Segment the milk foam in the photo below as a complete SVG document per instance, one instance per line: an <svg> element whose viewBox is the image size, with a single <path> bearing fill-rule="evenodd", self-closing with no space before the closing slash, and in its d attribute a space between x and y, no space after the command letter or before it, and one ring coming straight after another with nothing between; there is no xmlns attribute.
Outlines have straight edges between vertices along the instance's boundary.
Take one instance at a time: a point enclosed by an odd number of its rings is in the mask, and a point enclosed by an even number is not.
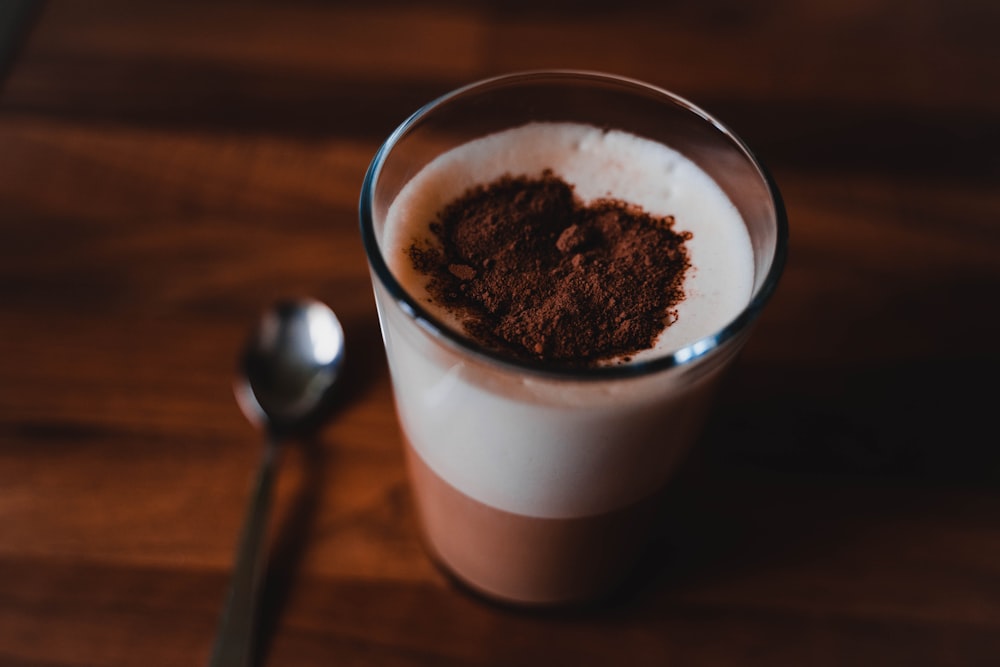
<svg viewBox="0 0 1000 667"><path fill-rule="evenodd" d="M751 242L741 216L717 184L688 158L667 146L617 130L605 131L589 125L566 123L532 123L474 140L442 155L430 163L405 186L388 210L383 241L390 268L403 286L420 300L439 319L460 333L461 325L445 310L428 301L425 286L427 278L415 271L404 251L417 239L434 242L428 227L441 209L475 185L489 183L505 175L539 176L547 168L573 186L576 194L586 203L599 198L616 198L636 204L654 216L675 216L675 230L694 233L687 245L693 268L687 272L684 284L685 298L676 309L678 317L660 336L655 348L635 356L636 361L672 351L721 329L743 309L750 298L754 272Z"/></svg>
<svg viewBox="0 0 1000 667"><path fill-rule="evenodd" d="M670 371L611 381L579 382L525 375L486 364L431 341L375 282L399 418L413 449L434 473L470 498L501 510L532 517L567 518L591 516L627 506L657 491L699 431L714 381L734 348L718 351L696 369ZM569 123L534 123L474 140L431 161L405 185L387 212L381 248L397 280L426 305L425 277L413 270L405 251L415 239L432 240L428 227L441 209L474 185L492 182L505 174L535 176L548 168L573 186L584 202L607 196L632 202L655 216L675 215L677 230L694 233L687 245L692 265L685 278L686 299L677 307L678 319L642 357L671 351L719 330L744 308L750 297L754 273L752 246L741 217L717 184L687 158L668 147L622 132ZM431 311L459 332L460 326L446 312Z"/></svg>

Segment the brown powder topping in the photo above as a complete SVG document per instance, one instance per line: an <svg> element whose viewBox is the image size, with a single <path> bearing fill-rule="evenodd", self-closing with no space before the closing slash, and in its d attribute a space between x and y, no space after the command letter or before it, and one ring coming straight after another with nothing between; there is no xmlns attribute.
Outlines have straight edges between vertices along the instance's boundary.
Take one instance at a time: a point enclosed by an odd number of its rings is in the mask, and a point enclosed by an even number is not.
<svg viewBox="0 0 1000 667"><path fill-rule="evenodd" d="M640 208L618 200L603 199L584 206L568 184L547 170L540 178L506 176L489 185L473 188L442 210L430 228L438 243L414 243L407 252L415 268L427 277L430 297L460 319L468 335L484 345L519 359L541 360L559 366L579 367L630 355L653 346L660 333L676 318L676 305L684 298L683 277L690 264L684 243L692 234L673 231L674 217L652 217Z"/></svg>

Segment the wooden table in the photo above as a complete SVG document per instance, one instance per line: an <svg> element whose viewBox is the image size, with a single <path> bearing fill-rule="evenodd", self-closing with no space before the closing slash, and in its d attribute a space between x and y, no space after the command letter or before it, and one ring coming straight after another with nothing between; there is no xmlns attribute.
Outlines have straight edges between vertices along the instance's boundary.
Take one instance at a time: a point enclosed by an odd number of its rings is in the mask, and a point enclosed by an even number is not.
<svg viewBox="0 0 1000 667"><path fill-rule="evenodd" d="M50 1L35 12L7 12L31 25L4 71L0 99L0 665L31 667L200 665L210 650L260 447L260 436L239 413L230 388L237 348L257 312L281 296L313 294L336 308L348 332L350 393L316 441L288 448L282 463L260 647L263 665L351 665L1000 665L1000 446L996 430L1000 285L1000 5L988 0L618 3L557 1L383 3ZM672 485L662 539L636 586L610 605L573 612L528 613L492 607L453 588L427 560L419 544L356 212L362 174L382 139L415 108L439 94L486 75L546 67L592 68L644 79L693 99L736 129L771 167L786 197L793 242L783 282L725 387L704 438Z"/></svg>

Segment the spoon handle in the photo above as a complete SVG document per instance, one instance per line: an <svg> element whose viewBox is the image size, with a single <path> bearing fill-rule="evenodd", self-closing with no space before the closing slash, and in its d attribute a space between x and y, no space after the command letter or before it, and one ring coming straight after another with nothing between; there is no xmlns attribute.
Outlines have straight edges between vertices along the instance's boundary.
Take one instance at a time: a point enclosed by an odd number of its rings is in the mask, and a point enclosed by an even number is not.
<svg viewBox="0 0 1000 667"><path fill-rule="evenodd" d="M210 661L210 667L246 667L250 666L254 646L257 603L266 559L264 552L264 538L266 534L273 492L275 461L277 450L276 438L269 434L264 450L248 515L244 524L226 603Z"/></svg>

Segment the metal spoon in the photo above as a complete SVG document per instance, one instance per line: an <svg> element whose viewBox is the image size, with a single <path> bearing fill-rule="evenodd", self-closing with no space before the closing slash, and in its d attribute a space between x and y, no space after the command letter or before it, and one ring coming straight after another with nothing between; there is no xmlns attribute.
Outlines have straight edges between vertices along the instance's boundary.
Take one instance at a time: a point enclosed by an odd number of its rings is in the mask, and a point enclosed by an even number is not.
<svg viewBox="0 0 1000 667"><path fill-rule="evenodd" d="M247 418L266 432L265 445L249 510L243 529L226 604L210 662L210 667L245 667L251 664L258 596L265 558L262 552L272 497L276 454L281 442L292 435L318 425L324 414L342 366L344 354L344 335L340 322L327 306L310 298L280 303L265 313L248 340L240 359L240 373L234 386L237 401Z"/></svg>

